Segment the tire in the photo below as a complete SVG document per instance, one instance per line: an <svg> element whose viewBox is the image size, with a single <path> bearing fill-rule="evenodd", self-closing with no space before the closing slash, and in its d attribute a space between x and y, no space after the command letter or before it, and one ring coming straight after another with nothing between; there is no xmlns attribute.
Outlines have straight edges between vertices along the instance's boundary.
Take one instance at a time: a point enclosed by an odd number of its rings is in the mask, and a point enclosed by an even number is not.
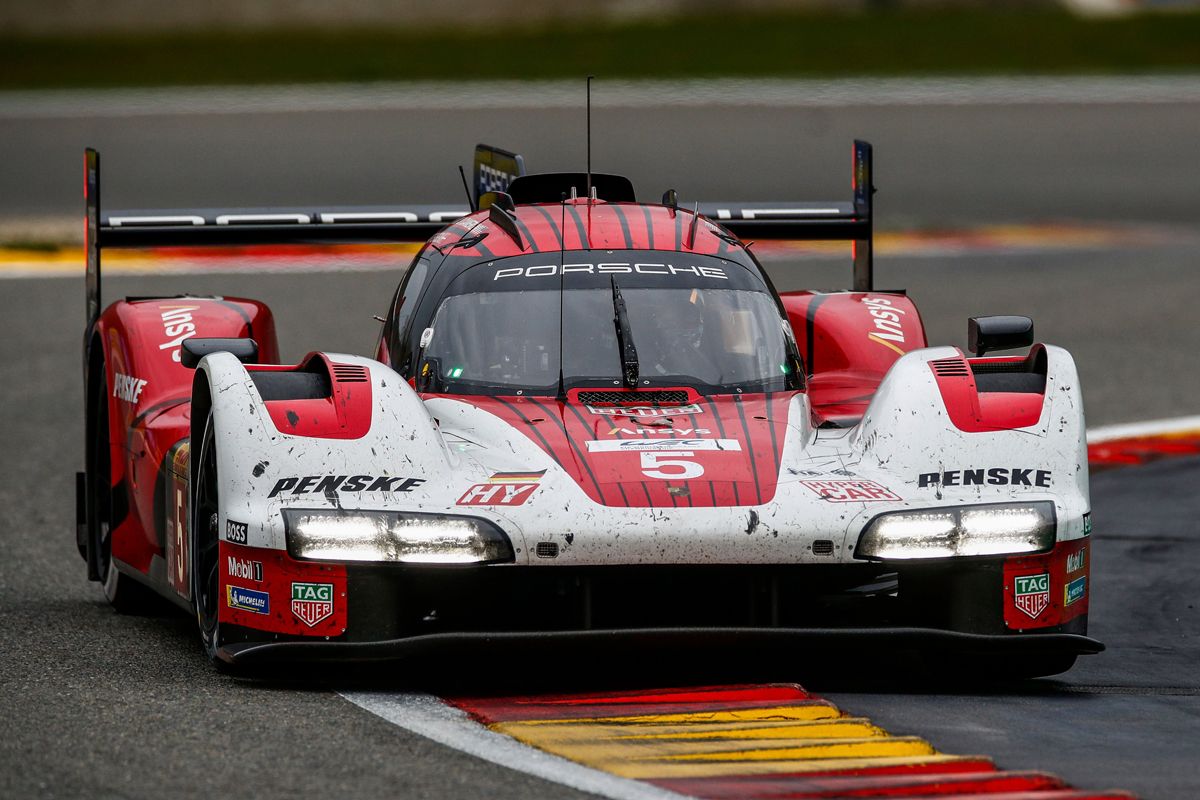
<svg viewBox="0 0 1200 800"><path fill-rule="evenodd" d="M161 613L165 607L162 600L150 589L129 576L121 573L113 563L110 519L111 507L111 468L108 435L109 429L106 372L102 363L92 381L93 393L90 404L93 409L89 462L86 477L87 547L95 549L98 575L106 599L118 613L133 615L149 615Z"/></svg>
<svg viewBox="0 0 1200 800"><path fill-rule="evenodd" d="M201 642L208 657L216 666L223 666L217 654L223 643L219 614L221 599L219 595L219 491L214 424L211 411L205 422L197 457L193 464L194 491L190 524L191 538L191 585Z"/></svg>

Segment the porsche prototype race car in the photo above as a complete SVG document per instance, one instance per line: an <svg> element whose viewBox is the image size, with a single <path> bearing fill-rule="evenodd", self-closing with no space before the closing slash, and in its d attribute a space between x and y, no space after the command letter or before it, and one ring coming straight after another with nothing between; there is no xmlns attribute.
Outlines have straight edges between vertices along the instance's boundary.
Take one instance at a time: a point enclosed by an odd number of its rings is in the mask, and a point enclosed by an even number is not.
<svg viewBox="0 0 1200 800"><path fill-rule="evenodd" d="M469 206L101 213L99 155L87 151L86 470L78 475L78 549L115 607L135 611L154 591L196 615L204 647L219 667L253 667L288 661L401 658L439 643L614 641L623 637L658 644L821 639L848 647L865 640L1004 657L1015 675L1054 674L1103 646L1087 636L1089 495L1080 385L1073 360L1062 348L1035 342L1028 317L976 317L968 322L971 357L952 346L928 346L918 310L903 291L873 288L871 147L855 142L851 201L831 203L700 203L682 208L673 189L658 203L638 202L627 178L591 173L526 174L522 157L480 144ZM101 309L101 255L105 248L424 240L398 285L371 357L314 351L296 364L280 364L271 311L257 300L207 296L129 297ZM778 292L742 237L854 241L852 290Z"/></svg>

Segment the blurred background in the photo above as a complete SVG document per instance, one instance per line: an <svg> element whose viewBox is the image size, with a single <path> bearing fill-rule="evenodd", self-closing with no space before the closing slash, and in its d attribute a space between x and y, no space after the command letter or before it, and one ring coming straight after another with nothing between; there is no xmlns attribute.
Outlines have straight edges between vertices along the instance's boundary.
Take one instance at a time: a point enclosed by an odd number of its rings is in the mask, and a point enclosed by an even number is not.
<svg viewBox="0 0 1200 800"><path fill-rule="evenodd" d="M878 288L907 290L922 311L930 343L966 346L966 318L983 314L1031 315L1039 339L1069 348L1078 363L1089 427L1198 414L1200 190L1200 3L1180 0L791 0L319 0L0 0L0 359L11 379L0 382L0 502L17 524L4 527L0 582L0 643L13 718L27 721L20 735L0 739L0 796L213 796L328 796L354 782L356 796L472 796L464 787L492 786L489 796L537 797L539 787L358 715L337 697L236 685L210 671L197 652L192 622L116 617L84 579L73 545L72 474L83 465L80 347L84 323L82 157L85 145L102 151L105 210L461 202L458 169L481 141L523 153L531 171L582 170L585 157L584 76L593 73L593 167L630 176L644 201L675 187L682 202L848 200L852 138L875 144ZM1093 475L1097 549L1092 629L1112 650L1075 668L1060 685L993 695L876 694L845 701L895 730L922 732L953 752L986 752L1008 767L1054 770L1079 786L1122 786L1155 798L1199 796L1195 733L1200 624L1195 608L1196 458ZM105 252L105 298L199 293L258 297L275 310L284 359L315 349L369 354L412 247L347 247L329 249ZM848 287L849 250L762 241L753 248L780 289Z"/></svg>
<svg viewBox="0 0 1200 800"><path fill-rule="evenodd" d="M217 0L191 4L135 0L6 0L0 8L0 272L12 278L66 276L51 292L77 303L81 236L80 158L84 145L102 150L106 209L459 201L458 171L480 140L522 152L532 172L582 168L585 153L584 76L594 74L594 167L631 176L644 199L676 187L682 200L838 200L848 195L850 141L864 137L876 146L879 286L909 289L924 310L931 342L964 345L966 316L984 313L1030 313L1043 339L1070 347L1080 360L1091 421L1112 422L1195 413L1188 375L1200 336L1188 320L1200 289L1192 254L1200 236L1200 165L1187 153L1200 128L1200 3L1181 0L646 0L488 0L319 2L307 0ZM410 256L403 247L320 259L311 254L249 259L243 254L113 254L106 273L129 291L217 290L262 294L279 313L285 353L295 356L317 347L369 351L375 334L371 320ZM758 250L781 288L845 286L850 276L843 251L766 243ZM356 313L316 327L307 324L331 292Z"/></svg>

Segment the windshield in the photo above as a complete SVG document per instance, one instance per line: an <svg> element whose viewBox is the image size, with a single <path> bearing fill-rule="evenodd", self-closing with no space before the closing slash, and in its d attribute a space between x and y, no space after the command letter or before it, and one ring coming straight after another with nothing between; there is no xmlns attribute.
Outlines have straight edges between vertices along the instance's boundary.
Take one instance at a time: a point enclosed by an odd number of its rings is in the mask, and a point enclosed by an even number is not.
<svg viewBox="0 0 1200 800"><path fill-rule="evenodd" d="M711 391L734 390L767 391L786 388L795 363L785 334L788 330L769 291L743 267L716 259L682 256L692 262L709 261L722 266L690 267L640 263L568 264L561 294L563 327L561 366L566 389L581 386L623 388L623 378L622 319L636 351L638 388L687 385ZM504 260L472 268L452 284L422 340L426 342L420 371L425 390L455 393L556 393L559 379L560 359L558 265L532 266L518 274L504 274ZM617 299L623 300L624 314L616 312ZM681 254L648 254L677 258Z"/></svg>

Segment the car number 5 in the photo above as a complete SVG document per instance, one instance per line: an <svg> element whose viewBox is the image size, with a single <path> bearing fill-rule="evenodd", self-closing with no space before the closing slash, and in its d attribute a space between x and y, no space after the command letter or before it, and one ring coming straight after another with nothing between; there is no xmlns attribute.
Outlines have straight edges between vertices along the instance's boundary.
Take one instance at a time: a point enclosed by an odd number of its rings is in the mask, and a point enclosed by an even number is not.
<svg viewBox="0 0 1200 800"><path fill-rule="evenodd" d="M689 451L642 451L641 456L641 467L643 474L648 477L666 480L677 480L698 478L704 474L704 467L695 461L691 461L684 458L693 456L693 452Z"/></svg>

